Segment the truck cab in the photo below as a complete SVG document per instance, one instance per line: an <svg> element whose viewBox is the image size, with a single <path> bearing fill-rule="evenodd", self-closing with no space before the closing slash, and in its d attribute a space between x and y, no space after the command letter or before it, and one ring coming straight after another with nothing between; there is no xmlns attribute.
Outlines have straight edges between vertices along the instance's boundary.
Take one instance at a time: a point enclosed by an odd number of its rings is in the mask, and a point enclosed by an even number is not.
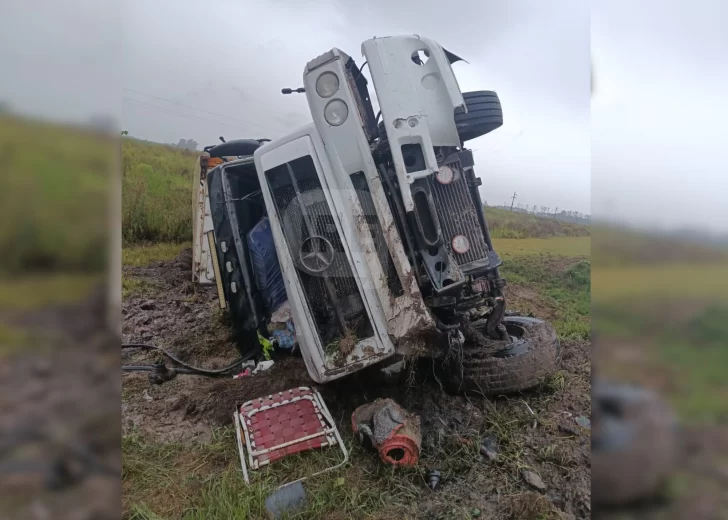
<svg viewBox="0 0 728 520"><path fill-rule="evenodd" d="M337 47L305 64L302 88L295 91L305 93L313 121L282 138L257 146L251 156L218 165L207 175L217 255L225 298L230 303L233 320L249 339L263 330L273 313L271 292L274 278L282 281L296 336L309 373L316 382L325 383L393 356L441 355L464 342L463 328L473 321L481 323L484 334L495 341L512 341L503 319L505 311L504 281L499 274L500 259L493 248L480 199L472 152L464 146L465 141L486 134L503 124L498 95L489 91L461 93L451 64L461 59L432 40L415 35L369 39L360 47L373 82L373 93L355 60ZM262 220L265 234L258 234L258 242L269 244L251 256L249 235ZM261 258L275 260L280 272L261 277ZM376 95L379 111L375 116L372 95Z"/></svg>

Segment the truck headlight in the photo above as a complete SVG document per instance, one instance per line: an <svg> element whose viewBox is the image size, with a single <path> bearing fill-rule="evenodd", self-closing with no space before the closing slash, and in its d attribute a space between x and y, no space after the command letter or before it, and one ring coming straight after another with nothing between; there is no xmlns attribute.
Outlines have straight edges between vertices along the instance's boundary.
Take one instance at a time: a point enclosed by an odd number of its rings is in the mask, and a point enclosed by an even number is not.
<svg viewBox="0 0 728 520"><path fill-rule="evenodd" d="M451 244L452 248L455 252L459 254L463 254L467 252L470 248L470 244L468 238L463 235L458 235L453 238Z"/></svg>
<svg viewBox="0 0 728 520"><path fill-rule="evenodd" d="M324 110L324 116L327 123L333 126L339 126L345 122L348 116L348 108L345 102L339 99L334 99L327 104Z"/></svg>
<svg viewBox="0 0 728 520"><path fill-rule="evenodd" d="M334 95L339 90L339 80L336 74L329 72L325 72L317 78L315 87L318 95L323 98L328 98Z"/></svg>

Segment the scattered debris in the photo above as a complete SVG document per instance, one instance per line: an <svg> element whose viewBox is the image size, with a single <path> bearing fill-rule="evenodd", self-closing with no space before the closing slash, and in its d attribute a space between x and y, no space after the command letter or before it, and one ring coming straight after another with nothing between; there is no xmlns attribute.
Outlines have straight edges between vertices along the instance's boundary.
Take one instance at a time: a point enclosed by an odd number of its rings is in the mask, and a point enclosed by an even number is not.
<svg viewBox="0 0 728 520"><path fill-rule="evenodd" d="M584 416L580 416L575 419L576 423L583 428L587 429L591 429L591 423L589 418Z"/></svg>
<svg viewBox="0 0 728 520"><path fill-rule="evenodd" d="M428 485L434 492L439 486L441 478L441 473L437 470L432 470L428 472L427 477Z"/></svg>
<svg viewBox="0 0 728 520"><path fill-rule="evenodd" d="M290 304L288 300L287 300L282 304L272 313L270 321L272 323L287 323L292 317L292 313Z"/></svg>
<svg viewBox="0 0 728 520"><path fill-rule="evenodd" d="M399 380L406 366L406 362L404 358L387 365L380 369L380 372L384 380L388 382L395 382Z"/></svg>
<svg viewBox="0 0 728 520"><path fill-rule="evenodd" d="M277 346L281 349L288 351L293 351L296 343L295 327L292 319L288 319L285 323L271 323L269 326L269 332L272 336Z"/></svg>
<svg viewBox="0 0 728 520"><path fill-rule="evenodd" d="M142 394L142 398L146 401L149 402L151 402L155 399L149 394L147 389L145 389Z"/></svg>
<svg viewBox="0 0 728 520"><path fill-rule="evenodd" d="M242 372L233 376L233 379L237 379L250 376L251 375L251 371L250 368L247 368Z"/></svg>
<svg viewBox="0 0 728 520"><path fill-rule="evenodd" d="M497 461L499 451L496 439L492 436L488 436L483 439L480 448L480 453L491 461Z"/></svg>
<svg viewBox="0 0 728 520"><path fill-rule="evenodd" d="M529 485L538 490L543 491L548 488L539 475L531 471L523 470L522 475L523 478Z"/></svg>
<svg viewBox="0 0 728 520"><path fill-rule="evenodd" d="M558 428L560 432L573 436L578 436L581 434L580 433L577 428L569 424L559 424Z"/></svg>
<svg viewBox="0 0 728 520"><path fill-rule="evenodd" d="M265 360L267 361L261 361L255 368L251 374L255 375L263 371L265 371L269 369L273 366L274 362L275 361L269 360Z"/></svg>
<svg viewBox="0 0 728 520"><path fill-rule="evenodd" d="M534 429L537 427L538 421L535 414L531 408L525 401L521 400L520 402L525 405L528 410L533 417L534 417L534 421L532 427Z"/></svg>
<svg viewBox="0 0 728 520"><path fill-rule="evenodd" d="M339 445L344 457L342 462L310 476L314 476L341 466L348 461L348 453L334 421L319 393L306 387L299 387L245 402L234 414L233 419L235 425L242 469L245 481L249 484L248 463L253 471L285 456L313 449ZM299 482L308 476L294 481Z"/></svg>
<svg viewBox="0 0 728 520"><path fill-rule="evenodd" d="M559 509L563 509L566 505L563 497L558 493L554 491L549 491L546 495L547 499L556 507Z"/></svg>
<svg viewBox="0 0 728 520"><path fill-rule="evenodd" d="M233 375L233 379L237 379L249 376L253 374L256 367L256 362L253 360L248 360L243 362L241 366L242 371L240 373Z"/></svg>
<svg viewBox="0 0 728 520"><path fill-rule="evenodd" d="M354 432L362 443L368 440L379 453L380 457L383 462L397 466L415 466L419 459L421 443L420 418L415 414L410 414L390 398L377 400L359 407L352 413L352 426Z"/></svg>
<svg viewBox="0 0 728 520"><path fill-rule="evenodd" d="M356 346L358 339L355 333L351 331L347 331L349 332L338 342L338 349L342 355L346 357L353 351Z"/></svg>
<svg viewBox="0 0 728 520"><path fill-rule="evenodd" d="M476 508L475 508L471 511L471 515L473 518L477 518L481 516L481 512L480 509Z"/></svg>
<svg viewBox="0 0 728 520"><path fill-rule="evenodd" d="M263 355L266 360L271 360L271 354L273 351L273 342L263 336L258 332L257 334L259 343L261 347Z"/></svg>
<svg viewBox="0 0 728 520"><path fill-rule="evenodd" d="M268 518L273 519L288 517L297 510L305 506L306 502L306 497L305 490L301 482L299 481L280 488L266 498L265 504Z"/></svg>

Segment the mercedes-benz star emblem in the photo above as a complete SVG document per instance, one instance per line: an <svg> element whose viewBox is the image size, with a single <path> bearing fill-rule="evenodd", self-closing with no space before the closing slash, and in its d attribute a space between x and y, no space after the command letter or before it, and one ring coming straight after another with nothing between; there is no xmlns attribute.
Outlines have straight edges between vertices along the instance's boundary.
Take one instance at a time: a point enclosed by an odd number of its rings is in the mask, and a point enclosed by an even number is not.
<svg viewBox="0 0 728 520"><path fill-rule="evenodd" d="M302 266L306 271L313 274L320 273L324 271L331 266L334 260L334 248L329 240L321 236L311 236L304 240L299 249L299 259Z"/></svg>

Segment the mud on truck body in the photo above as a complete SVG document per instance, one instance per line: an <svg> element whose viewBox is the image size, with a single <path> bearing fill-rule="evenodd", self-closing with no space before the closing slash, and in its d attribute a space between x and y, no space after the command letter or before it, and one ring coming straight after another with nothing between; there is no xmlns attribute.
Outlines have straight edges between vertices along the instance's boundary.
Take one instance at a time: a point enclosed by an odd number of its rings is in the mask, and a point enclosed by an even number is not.
<svg viewBox="0 0 728 520"><path fill-rule="evenodd" d="M308 62L303 72L304 88L313 122L280 139L256 145L253 156L226 162L207 173L221 300L227 300L242 350L259 349L258 334L263 334L275 308L270 282L277 277L283 282L297 340L309 374L316 382L325 383L385 360L428 356L441 359L448 386L454 391L475 391L487 394L519 390L536 385L560 363L560 346L552 327L538 319L508 314L503 290L506 283L499 273L501 261L492 244L479 193L480 179L475 173L473 154L463 143L502 126L502 113L498 97L493 91L461 92L451 64L460 59L432 40L412 35L365 40L361 49L369 69L380 113L375 115L367 80L353 58L335 48ZM251 251L250 235L263 229L274 245Z"/></svg>

